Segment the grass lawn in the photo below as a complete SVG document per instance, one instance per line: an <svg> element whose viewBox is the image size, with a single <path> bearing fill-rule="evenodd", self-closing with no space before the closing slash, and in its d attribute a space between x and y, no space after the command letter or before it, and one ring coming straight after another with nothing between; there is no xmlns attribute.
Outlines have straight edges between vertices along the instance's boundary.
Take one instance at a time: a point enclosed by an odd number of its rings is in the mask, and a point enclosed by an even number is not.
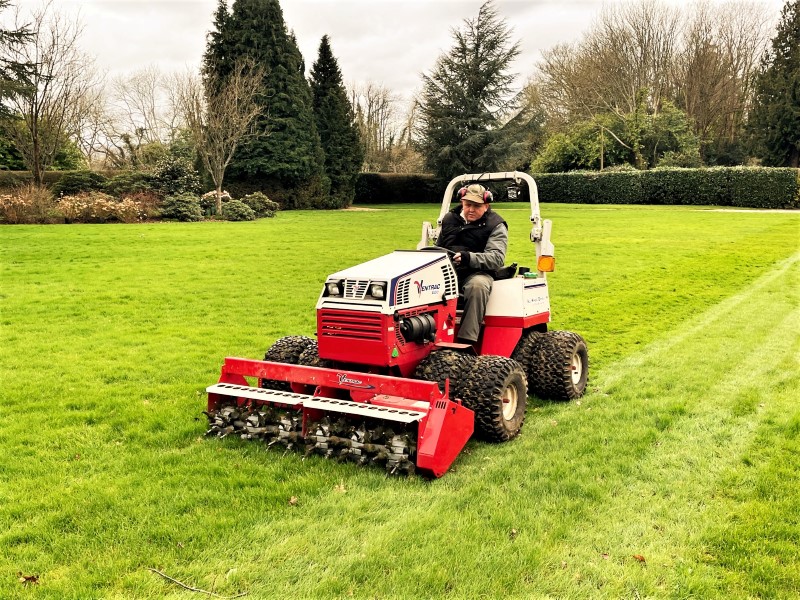
<svg viewBox="0 0 800 600"><path fill-rule="evenodd" d="M380 207L375 211L291 212L251 223L32 226L5 226L0 235L0 598L202 598L150 570L155 568L187 585L225 596L247 593L247 598L796 598L800 590L800 213L733 212L674 207L543 205L544 217L553 219L558 271L550 276L553 328L579 331L588 341L591 363L589 391L580 401L558 405L531 400L521 436L504 446L471 442L442 480L388 478L381 471L273 450L235 439L205 439L205 386L215 382L224 356L259 357L278 336L314 333L316 299L326 274L417 242L421 221L436 218L434 206ZM512 228L509 261L532 263L527 210L518 204L497 206Z"/></svg>

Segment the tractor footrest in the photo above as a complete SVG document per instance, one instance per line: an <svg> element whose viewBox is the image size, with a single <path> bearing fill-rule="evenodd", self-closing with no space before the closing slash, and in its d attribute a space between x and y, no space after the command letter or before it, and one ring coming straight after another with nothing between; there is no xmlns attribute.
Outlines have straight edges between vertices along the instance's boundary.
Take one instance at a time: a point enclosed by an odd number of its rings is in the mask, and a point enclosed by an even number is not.
<svg viewBox="0 0 800 600"><path fill-rule="evenodd" d="M314 397L303 401L303 408L317 409L332 412L336 412L402 422L409 423L421 420L427 414L424 412L394 408L384 406L331 398L319 397Z"/></svg>
<svg viewBox="0 0 800 600"><path fill-rule="evenodd" d="M220 395L257 400L282 404L292 406L303 405L314 396L302 394L277 390L259 388L241 385L225 383L218 383L206 388L206 392Z"/></svg>

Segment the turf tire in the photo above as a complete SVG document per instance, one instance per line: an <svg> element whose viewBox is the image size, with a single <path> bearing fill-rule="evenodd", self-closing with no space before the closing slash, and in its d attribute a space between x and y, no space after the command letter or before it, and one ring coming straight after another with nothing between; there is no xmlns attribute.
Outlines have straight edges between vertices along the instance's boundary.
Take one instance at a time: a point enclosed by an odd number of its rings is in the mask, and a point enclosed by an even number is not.
<svg viewBox="0 0 800 600"><path fill-rule="evenodd" d="M449 389L451 399L462 398L465 380L472 367L474 357L461 352L443 349L435 351L418 364L414 374L414 378L430 381L437 382L441 391L444 391L446 378L450 380Z"/></svg>
<svg viewBox="0 0 800 600"><path fill-rule="evenodd" d="M566 331L550 331L541 335L539 341L533 348L529 373L531 379L530 386L533 395L546 400L567 401L581 397L585 391L588 380L589 361L586 343L580 335Z"/></svg>
<svg viewBox="0 0 800 600"><path fill-rule="evenodd" d="M306 336L287 336L277 340L265 353L264 360L267 361L289 364L298 364L299 358L308 347L312 344L316 344L316 341ZM260 382L262 388L286 391L292 391L288 382L264 379Z"/></svg>
<svg viewBox="0 0 800 600"><path fill-rule="evenodd" d="M528 396L535 396L534 383L534 378L536 374L533 369L534 361L534 354L545 333L538 331L530 330L524 333L511 356L512 359L520 363L523 367L527 377L528 385L527 392Z"/></svg>
<svg viewBox="0 0 800 600"><path fill-rule="evenodd" d="M480 439L491 442L504 442L516 437L523 426L527 399L527 383L524 367L513 359L500 356L486 355L477 357L465 382L463 399L465 405L475 412L475 435Z"/></svg>

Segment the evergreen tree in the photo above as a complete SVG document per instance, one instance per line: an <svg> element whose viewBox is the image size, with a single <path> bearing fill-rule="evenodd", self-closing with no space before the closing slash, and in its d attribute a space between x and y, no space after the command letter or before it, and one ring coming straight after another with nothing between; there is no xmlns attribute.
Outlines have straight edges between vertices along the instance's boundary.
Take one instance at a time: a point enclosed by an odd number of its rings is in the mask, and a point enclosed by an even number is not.
<svg viewBox="0 0 800 600"><path fill-rule="evenodd" d="M311 85L316 123L325 155L325 171L331 182L331 204L337 208L352 205L355 193L355 181L363 160L363 151L354 118L353 108L349 101L337 60L333 55L328 36L324 35L320 43L317 61L313 64L311 72Z"/></svg>
<svg viewBox="0 0 800 600"><path fill-rule="evenodd" d="M753 137L756 153L763 158L764 163L770 166L788 166L797 168L800 164L800 0L788 0L783 9L777 32L762 60L760 70L756 78L754 104L749 116L748 126Z"/></svg>
<svg viewBox="0 0 800 600"><path fill-rule="evenodd" d="M16 29L6 29L0 28L0 118L10 118L11 114L4 102L5 99L24 91L30 84L30 77L33 65L25 62L14 61L9 57L11 48L30 39L31 33L27 27ZM0 13L10 8L10 0L0 0Z"/></svg>
<svg viewBox="0 0 800 600"><path fill-rule="evenodd" d="M224 0L220 0L215 16L214 29L209 35L202 69L207 81L213 72L221 86L239 60L249 59L264 70L263 90L257 101L265 107L255 126L268 134L250 140L239 148L228 170L230 179L256 182L285 208L305 208L321 206L327 196L329 183L324 173L324 156L314 120L311 91L303 72L304 62L294 38L287 32L279 0L235 0L229 13Z"/></svg>
<svg viewBox="0 0 800 600"><path fill-rule="evenodd" d="M454 45L449 52L439 57L432 73L423 76L423 88L420 106L421 133L420 148L428 169L445 181L458 173L492 171L502 167L497 163L505 154L497 143L502 119L513 105L512 90L514 75L509 73L510 66L519 53L519 42L509 43L511 31L505 22L499 18L491 0L481 6L477 18L465 20L463 29L453 31Z"/></svg>

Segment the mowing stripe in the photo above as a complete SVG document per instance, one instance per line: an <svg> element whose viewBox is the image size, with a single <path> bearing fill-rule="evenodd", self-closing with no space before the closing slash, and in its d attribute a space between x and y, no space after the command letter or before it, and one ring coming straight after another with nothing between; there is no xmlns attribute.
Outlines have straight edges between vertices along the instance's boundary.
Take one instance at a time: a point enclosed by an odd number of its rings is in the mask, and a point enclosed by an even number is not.
<svg viewBox="0 0 800 600"><path fill-rule="evenodd" d="M800 251L776 264L776 268L764 274L752 284L737 294L730 297L682 325L680 330L672 336L653 342L642 351L606 368L600 376L596 377L594 383L609 387L614 385L631 370L634 370L652 362L688 338L695 336L707 329L720 319L730 316L733 311L740 309L747 302L752 302L754 297L776 280L787 275L792 267L800 261ZM796 291L798 279L796 275L785 283ZM748 308L745 314L750 314L752 309Z"/></svg>
<svg viewBox="0 0 800 600"><path fill-rule="evenodd" d="M682 571L683 564L697 566L703 539L708 529L719 524L714 515L722 516L726 505L724 478L740 461L762 422L797 409L789 389L797 389L800 312L795 286L797 254L743 292L704 313L687 330L648 348L643 359L622 361L624 366L609 367L620 390L641 387L639 368L650 374L657 373L659 364L663 374L647 383L659 393L654 398L637 400L651 406L654 415L677 404L685 411L670 423L649 450L635 464L633 474L624 478L624 487L588 506L586 522L572 529L557 555L579 569L587 584L611 590L626 580L630 587L616 590L628 594L660 594L677 591L679 582L691 581L691 572ZM747 320L727 317L747 300ZM645 580L640 575L642 566L634 556L645 557L651 572ZM664 584L656 589L651 588L654 578ZM717 383L703 388L704 380L712 382L718 376ZM675 384L674 372L682 377ZM762 399L771 398L768 406Z"/></svg>

